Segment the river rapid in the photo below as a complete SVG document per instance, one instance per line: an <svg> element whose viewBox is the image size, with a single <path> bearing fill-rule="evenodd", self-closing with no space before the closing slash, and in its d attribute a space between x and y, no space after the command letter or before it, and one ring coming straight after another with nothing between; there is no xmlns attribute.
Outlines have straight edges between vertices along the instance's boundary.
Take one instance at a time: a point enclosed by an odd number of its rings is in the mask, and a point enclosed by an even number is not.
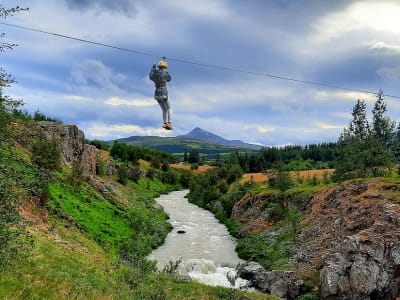
<svg viewBox="0 0 400 300"><path fill-rule="evenodd" d="M158 269L161 269L171 261L181 260L179 272L205 284L232 287L227 278L227 274L234 277L236 273L235 267L242 262L235 251L236 241L229 233L226 227L217 220L212 213L188 202L185 197L189 191L185 190L183 191L176 191L159 197L155 201L163 207L165 211L170 217L169 221L173 227L166 239L165 243L150 254L149 258L157 260ZM238 278L234 287L238 288L246 285L246 281L240 278Z"/></svg>

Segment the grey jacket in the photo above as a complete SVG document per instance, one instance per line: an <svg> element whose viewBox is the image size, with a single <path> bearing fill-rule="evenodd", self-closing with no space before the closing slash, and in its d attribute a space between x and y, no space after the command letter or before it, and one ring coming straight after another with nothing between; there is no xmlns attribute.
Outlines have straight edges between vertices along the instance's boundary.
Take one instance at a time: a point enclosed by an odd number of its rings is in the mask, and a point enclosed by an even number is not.
<svg viewBox="0 0 400 300"><path fill-rule="evenodd" d="M169 75L168 70L164 68L158 69L157 70L156 65L153 65L153 67L150 72L149 77L155 84L155 97L160 96L168 96L167 85L165 84L171 80L171 76Z"/></svg>

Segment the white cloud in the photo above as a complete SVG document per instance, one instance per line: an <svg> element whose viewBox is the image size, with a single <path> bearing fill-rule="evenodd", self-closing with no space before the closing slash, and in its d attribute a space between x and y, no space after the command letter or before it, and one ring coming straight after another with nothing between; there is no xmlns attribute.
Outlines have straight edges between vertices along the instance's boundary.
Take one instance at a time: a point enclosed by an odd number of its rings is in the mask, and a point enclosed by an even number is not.
<svg viewBox="0 0 400 300"><path fill-rule="evenodd" d="M103 139L103 140L121 138L131 136L139 135L140 136L145 135L168 136L172 134L166 131L162 128L146 128L139 125L131 124L114 124L98 123L92 122L94 123L82 123L82 128L84 128L87 135L92 138Z"/></svg>
<svg viewBox="0 0 400 300"><path fill-rule="evenodd" d="M89 102L94 101L94 100L90 98L77 95L68 95L64 96L64 99L67 100L82 102L91 101Z"/></svg>
<svg viewBox="0 0 400 300"><path fill-rule="evenodd" d="M205 112L222 111L227 108L232 109L246 108L258 105L263 105L277 111L282 111L290 109L290 104L295 101L292 96L293 90L289 87L285 87L271 84L268 80L261 79L256 79L253 77L240 80L211 83L200 83L189 85L179 89L174 87L170 89L170 97L173 105L190 112Z"/></svg>
<svg viewBox="0 0 400 300"><path fill-rule="evenodd" d="M322 90L318 90L313 92L313 97L316 101L325 102L329 102L333 101L337 102L339 100L345 100L346 102L350 102L354 103L358 100L356 99L361 99L367 102L375 102L376 100L376 95L368 93L359 92L351 91L334 91ZM377 95L378 93L380 91L377 91Z"/></svg>
<svg viewBox="0 0 400 300"><path fill-rule="evenodd" d="M101 61L93 59L88 59L84 61L85 62L74 64L70 72L70 79L75 83L79 85L87 85L96 84L98 87L108 89L115 90L119 90L118 84L124 81L126 78L124 75L114 72Z"/></svg>
<svg viewBox="0 0 400 300"><path fill-rule="evenodd" d="M352 3L342 11L331 13L323 17L314 25L315 31L313 37L317 42L322 43L336 39L344 35L355 31L366 30L371 30L378 33L391 34L400 34L400 3L393 1L358 1Z"/></svg>
<svg viewBox="0 0 400 300"><path fill-rule="evenodd" d="M400 66L396 66L398 67L392 67L381 68L377 70L378 75L379 75L384 78L395 82L400 82Z"/></svg>
<svg viewBox="0 0 400 300"><path fill-rule="evenodd" d="M226 5L229 4L224 1L216 0L201 0L203 1L195 0L188 0L184 1L178 0L170 0L167 2L169 7L174 10L180 10L184 15L188 15L193 17L206 18L206 19L213 18L217 19L224 18L228 17L230 14Z"/></svg>
<svg viewBox="0 0 400 300"><path fill-rule="evenodd" d="M130 106L152 106L156 105L156 103L153 98L133 99L131 100L119 98L120 97L110 97L104 101L104 105L105 104L113 106L125 106L123 105Z"/></svg>
<svg viewBox="0 0 400 300"><path fill-rule="evenodd" d="M396 53L400 53L400 45L398 44L390 44L380 41L374 41L370 43L370 49L385 50L387 50Z"/></svg>
<svg viewBox="0 0 400 300"><path fill-rule="evenodd" d="M315 126L320 129L324 130L325 129L342 129L343 127L343 125L339 125L331 124L320 121L315 121Z"/></svg>
<svg viewBox="0 0 400 300"><path fill-rule="evenodd" d="M371 48L371 44L375 47L398 45L398 35L400 32L400 3L397 1L380 1L371 0L367 1L347 1L348 5L341 10L333 11L328 11L312 22L312 30L300 37L293 37L295 49L297 50L292 54L298 57L299 62L311 59L313 64L330 59L345 59L351 56L355 56L362 51L367 51ZM378 39L379 43L370 41L377 41Z"/></svg>

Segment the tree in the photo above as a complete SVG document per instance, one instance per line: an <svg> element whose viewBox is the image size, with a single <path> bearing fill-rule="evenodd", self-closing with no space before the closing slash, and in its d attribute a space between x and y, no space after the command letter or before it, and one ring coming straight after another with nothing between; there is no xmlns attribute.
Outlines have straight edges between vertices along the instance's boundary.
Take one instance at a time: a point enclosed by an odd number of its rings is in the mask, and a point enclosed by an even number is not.
<svg viewBox="0 0 400 300"><path fill-rule="evenodd" d="M61 155L59 145L56 140L46 141L48 140L38 140L32 144L31 149L31 161L39 167L49 170L56 170L60 167L60 163Z"/></svg>
<svg viewBox="0 0 400 300"><path fill-rule="evenodd" d="M395 133L396 123L385 116L386 110L386 105L382 90L380 90L377 96L377 100L372 111L373 117L371 126L368 122L366 114L366 106L363 100L358 100L352 111L353 118L348 128L344 130L339 139L338 144L338 151L335 163L335 169L334 179L338 181L357 177L374 176L382 175L386 171L387 167L394 163L393 151L395 144Z"/></svg>
<svg viewBox="0 0 400 300"><path fill-rule="evenodd" d="M0 129L0 141L5 139L5 128L10 116L9 114L24 103L20 100L15 100L8 96L3 93L3 89L10 86L14 81L11 75L6 73L4 69L0 67ZM18 7L8 9L4 8L0 3L0 18L6 18L20 11L28 9L23 9L17 6ZM17 45L8 43L2 41L0 44L0 53L10 50ZM4 33L0 33L0 38L4 38Z"/></svg>
<svg viewBox="0 0 400 300"><path fill-rule="evenodd" d="M183 161L186 162L188 161L188 155L187 151L184 152Z"/></svg>
<svg viewBox="0 0 400 300"><path fill-rule="evenodd" d="M359 99L358 99L356 104L353 108L352 114L353 118L349 125L349 127L348 131L344 131L345 138L347 134L348 135L353 136L358 140L361 141L366 139L368 136L370 132L369 124L367 118L366 109L366 105L364 101Z"/></svg>
<svg viewBox="0 0 400 300"><path fill-rule="evenodd" d="M243 174L243 171L240 165L232 165L227 171L227 173L226 180L228 184L230 184L237 180L241 178Z"/></svg>
<svg viewBox="0 0 400 300"><path fill-rule="evenodd" d="M193 150L189 153L188 158L188 162L191 163L199 163L200 161L200 155L198 151L197 150Z"/></svg>
<svg viewBox="0 0 400 300"><path fill-rule="evenodd" d="M11 258L16 255L21 248L20 239L17 238L24 233L20 220L19 212L17 211L19 200L13 189L17 171L14 166L12 151L12 147L8 140L8 134L7 127L11 114L16 108L22 104L22 101L13 99L3 93L3 89L11 85L14 81L11 75L7 74L4 69L0 67L0 246L0 273L4 265L8 264ZM9 9L4 8L0 3L0 17L5 18L19 11L24 10L18 7ZM11 49L17 45L2 42L0 44L0 53ZM0 34L0 38L4 38L4 34Z"/></svg>
<svg viewBox="0 0 400 300"><path fill-rule="evenodd" d="M268 175L268 184L270 187L278 189L281 192L283 192L294 187L295 186L295 182L294 181L291 177L288 171L277 171L275 170L274 172L270 172Z"/></svg>
<svg viewBox="0 0 400 300"><path fill-rule="evenodd" d="M302 216L301 212L295 207L288 209L286 213L286 220L291 227L293 236L293 240L295 241L296 239L299 227L299 226Z"/></svg>
<svg viewBox="0 0 400 300"><path fill-rule="evenodd" d="M395 133L396 123L389 118L385 116L387 110L386 103L384 100L384 95L382 90L380 90L377 96L377 100L375 103L373 111L372 110L373 116L373 120L372 131L373 135L381 144L387 148L389 148L393 143Z"/></svg>

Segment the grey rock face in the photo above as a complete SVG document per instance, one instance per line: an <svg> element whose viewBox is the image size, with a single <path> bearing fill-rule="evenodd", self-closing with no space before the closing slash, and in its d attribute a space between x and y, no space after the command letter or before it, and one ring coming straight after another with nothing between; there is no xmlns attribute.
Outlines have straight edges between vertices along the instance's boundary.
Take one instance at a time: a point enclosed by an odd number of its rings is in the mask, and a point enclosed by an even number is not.
<svg viewBox="0 0 400 300"><path fill-rule="evenodd" d="M96 166L98 155L95 146L86 144L85 143L84 133L75 125L65 125L49 122L41 122L41 126L47 139L54 139L59 142L61 154L62 163L69 167L73 167L74 163L80 163L86 173L92 174L96 174Z"/></svg>
<svg viewBox="0 0 400 300"><path fill-rule="evenodd" d="M384 206L384 212L374 223L369 229L365 230L354 236L347 236L337 249L328 254L323 258L324 262L320 273L321 285L321 293L322 299L359 299L363 300L376 299L396 299L400 293L400 231L398 225L400 214L400 206L395 204ZM383 227L385 233L382 234Z"/></svg>
<svg viewBox="0 0 400 300"><path fill-rule="evenodd" d="M277 270L270 271L266 271L261 265L255 262L249 262L242 270L241 276L244 278L249 280L252 286L264 292L272 294L277 296L283 299L296 299L296 297L300 295L300 289L303 284L302 280L296 280L295 273L291 271Z"/></svg>

